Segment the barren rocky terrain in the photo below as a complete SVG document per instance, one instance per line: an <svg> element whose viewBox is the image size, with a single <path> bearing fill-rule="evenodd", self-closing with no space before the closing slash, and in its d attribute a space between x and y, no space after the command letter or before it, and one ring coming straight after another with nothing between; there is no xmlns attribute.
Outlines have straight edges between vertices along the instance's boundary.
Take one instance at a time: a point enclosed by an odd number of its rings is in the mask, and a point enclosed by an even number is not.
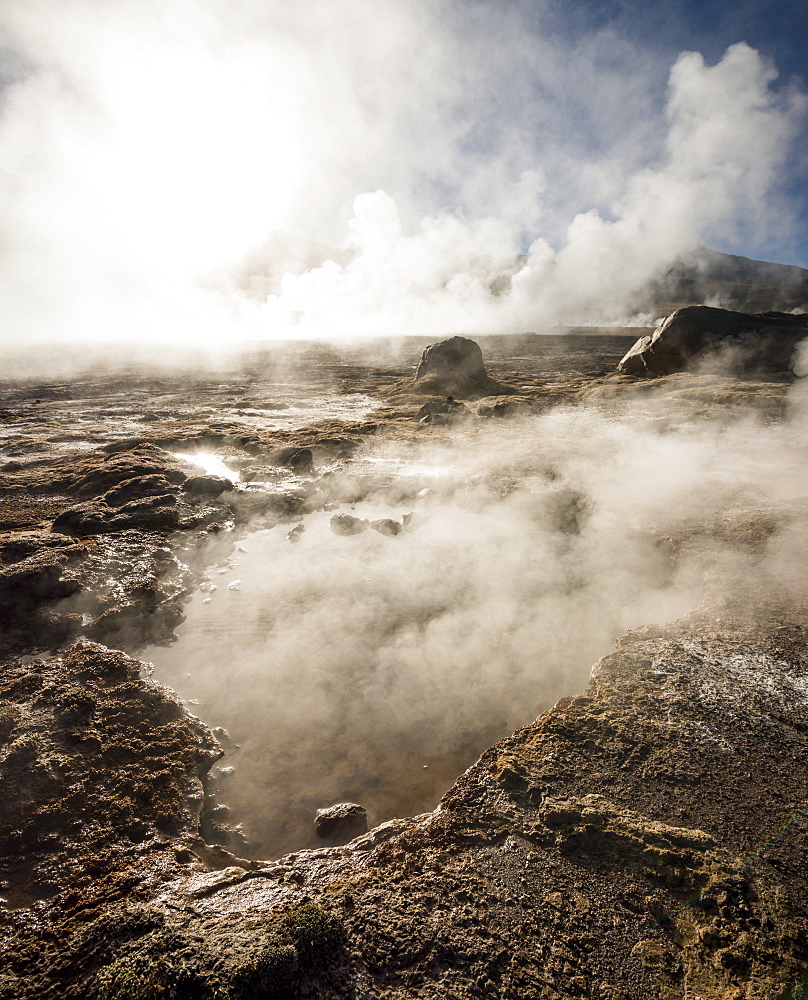
<svg viewBox="0 0 808 1000"><path fill-rule="evenodd" d="M737 373L710 367L648 379L613 372L636 337L630 335L478 340L498 394L423 394L413 376L423 342L338 350L296 345L283 354L252 352L212 372L203 366L81 368L50 379L22 374L3 383L0 417L0 709L1 997L14 998L460 997L749 1000L799 1000L808 974L806 807L808 800L808 670L803 548L808 522L800 384L792 372ZM597 595L570 619L542 620L528 636L522 672L501 670L486 695L493 716L512 685L522 725L490 746L476 745L464 773L451 755L426 812L387 819L348 844L262 857L238 831L212 776L234 753L208 706L200 719L138 659L144 650L172 644L210 569L255 530L282 530L293 550L318 516L366 518L361 504L385 508L372 539L391 545L447 504L454 511L520 511L529 501L525 545L545 544L563 568L607 562L619 606L601 626L617 645L557 701L542 672L554 628L562 651L597 617ZM587 465L626 472L610 493L584 489ZM466 455L450 479L425 476L423 455ZM656 592L656 618L629 582L640 561ZM567 596L586 587L571 571L554 587ZM674 458L698 486L678 492ZM662 467L644 479L637 472L659 454ZM507 641L494 625L490 658ZM468 456L496 455L476 467ZM630 454L619 442L637 433ZM579 677L571 665L559 685Z"/></svg>

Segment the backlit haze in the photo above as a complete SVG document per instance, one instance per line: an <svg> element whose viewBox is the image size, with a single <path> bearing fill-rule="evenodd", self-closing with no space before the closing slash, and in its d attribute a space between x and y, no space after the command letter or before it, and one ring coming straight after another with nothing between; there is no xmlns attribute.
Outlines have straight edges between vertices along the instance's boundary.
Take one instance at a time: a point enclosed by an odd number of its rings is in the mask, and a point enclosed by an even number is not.
<svg viewBox="0 0 808 1000"><path fill-rule="evenodd" d="M233 343L244 339L544 331L562 323L650 322L631 313L631 295L670 261L699 244L760 258L808 265L804 202L806 100L797 57L804 16L793 3L723 5L671 3L656 21L642 4L364 0L162 0L5 0L0 13L0 338L7 347L33 342ZM702 8L715 7L708 31Z"/></svg>

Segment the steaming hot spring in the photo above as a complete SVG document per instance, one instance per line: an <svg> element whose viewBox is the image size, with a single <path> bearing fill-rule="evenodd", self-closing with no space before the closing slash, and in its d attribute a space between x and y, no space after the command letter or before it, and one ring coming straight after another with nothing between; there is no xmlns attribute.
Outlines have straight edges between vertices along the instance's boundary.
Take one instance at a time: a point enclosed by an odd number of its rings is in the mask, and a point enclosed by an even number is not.
<svg viewBox="0 0 808 1000"><path fill-rule="evenodd" d="M236 354L214 370L192 359L172 370L91 368L63 380L12 379L6 388L12 419L0 423L5 460L0 610L4 616L0 772L7 788L0 827L9 860L3 898L11 922L98 902L99 939L123 950L98 973L118 984L208 947L190 974L260 988L282 958L304 986L325 960L342 969L346 934L362 935L366 955L383 940L390 907L398 907L395 949L434 931L424 912L452 907L451 934L480 926L476 955L489 956L491 922L516 912L527 922L591 891L606 915L597 940L612 951L624 945L617 907L675 907L707 870L739 872L738 863L707 830L737 822L748 853L768 830L784 852L805 773L772 746L798 747L805 688L801 632L806 556L804 387L782 356L799 366L804 325L788 316L724 313L695 306L636 340L628 331L492 338L479 345L468 338L345 346L288 345ZM564 939L575 941L580 918L574 909ZM741 791L713 793L722 780Z"/></svg>
<svg viewBox="0 0 808 1000"><path fill-rule="evenodd" d="M342 456L323 444L284 454L297 468L279 468L232 443L216 449L184 446L173 454L233 483L221 496L232 508L230 519L186 543L179 557L194 567L197 583L171 644L147 645L139 654L205 723L215 728L227 752L211 773L205 835L240 854L267 857L324 843L312 823L317 811L345 801L363 806L370 825L432 809L451 783L492 742L533 719L561 696L584 688L590 667L627 628L682 616L704 597L704 560L722 577L752 556L692 537L698 524L748 502L791 441L790 430L745 423L670 426L671 400L636 399L619 413L603 392L585 405L562 405L543 413L530 403L531 379L552 386L561 366L551 344L509 362L503 345L495 373L523 387L476 403L432 403L400 413L400 397L365 404L373 419L390 414L390 423ZM584 345L569 342L564 383L599 377L577 371ZM623 353L627 338L594 338L601 352ZM687 536L672 559L672 534ZM780 472L778 492L792 488ZM344 396L331 397L336 416ZM709 376L700 391L713 391Z"/></svg>

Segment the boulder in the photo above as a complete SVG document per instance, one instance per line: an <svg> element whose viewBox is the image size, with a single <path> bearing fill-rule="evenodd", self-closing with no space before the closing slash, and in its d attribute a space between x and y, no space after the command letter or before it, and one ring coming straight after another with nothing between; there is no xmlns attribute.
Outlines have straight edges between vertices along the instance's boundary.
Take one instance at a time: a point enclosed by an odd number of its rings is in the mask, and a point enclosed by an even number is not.
<svg viewBox="0 0 808 1000"><path fill-rule="evenodd" d="M332 516L330 520L330 527L332 532L336 534L345 536L358 534L366 530L368 526L368 521L345 513L340 513Z"/></svg>
<svg viewBox="0 0 808 1000"><path fill-rule="evenodd" d="M694 362L714 359L729 369L746 371L763 370L791 371L797 343L808 335L808 314L793 315L775 312L748 314L704 306L691 306L673 311L650 335L640 338L619 363L617 371L624 374L663 375L684 370Z"/></svg>
<svg viewBox="0 0 808 1000"><path fill-rule="evenodd" d="M357 803L343 802L324 809L317 810L314 823L317 836L334 844L343 844L368 831L367 813L364 807Z"/></svg>
<svg viewBox="0 0 808 1000"><path fill-rule="evenodd" d="M194 495L202 495L212 497L219 496L222 492L234 490L233 482L228 478L211 475L190 476L183 484L183 490Z"/></svg>
<svg viewBox="0 0 808 1000"><path fill-rule="evenodd" d="M483 361L482 352L478 344L472 340L457 336L424 348L413 382L413 391L423 395L434 395L475 399L489 395L511 393L510 389L499 384L488 376Z"/></svg>

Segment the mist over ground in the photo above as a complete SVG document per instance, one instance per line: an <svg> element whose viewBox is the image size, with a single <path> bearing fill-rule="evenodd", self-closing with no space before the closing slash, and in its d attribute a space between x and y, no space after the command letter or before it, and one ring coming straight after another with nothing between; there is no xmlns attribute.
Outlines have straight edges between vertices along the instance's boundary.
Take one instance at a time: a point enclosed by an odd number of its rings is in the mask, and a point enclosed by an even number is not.
<svg viewBox="0 0 808 1000"><path fill-rule="evenodd" d="M797 259L800 208L792 186L803 167L798 151L805 126L806 97L797 77L778 77L777 62L743 40L750 23L722 16L728 44L710 54L654 48L651 28L644 43L620 21L594 16L590 25L552 3L368 2L285 4L279 0L171 0L164 4L106 4L96 0L8 0L0 14L0 207L5 229L0 255L0 307L3 343L89 341L174 343L269 338L544 330L560 323L635 322L632 295L672 260L701 243L777 259ZM310 240L326 247L326 255L311 254Z"/></svg>
<svg viewBox="0 0 808 1000"><path fill-rule="evenodd" d="M142 654L156 664L156 678L170 684L209 725L223 725L241 749L229 749L218 791L258 854L273 855L314 843L313 811L342 799L365 804L372 823L432 808L452 782L490 743L532 720L561 697L584 690L591 666L626 629L677 619L706 600L713 606L744 607L752 595L790 601L806 597L802 568L808 544L804 386L796 385L785 422L770 425L751 415L685 425L672 417L662 388L640 402L555 409L543 415L464 426L427 443L373 442L350 462L317 478L324 509L301 518L302 533L286 537L294 522L248 530L232 552L228 541L211 540L209 581L191 602L176 645ZM334 513L399 520L412 511L409 527L393 538L370 529L353 536L335 535L328 525Z"/></svg>

